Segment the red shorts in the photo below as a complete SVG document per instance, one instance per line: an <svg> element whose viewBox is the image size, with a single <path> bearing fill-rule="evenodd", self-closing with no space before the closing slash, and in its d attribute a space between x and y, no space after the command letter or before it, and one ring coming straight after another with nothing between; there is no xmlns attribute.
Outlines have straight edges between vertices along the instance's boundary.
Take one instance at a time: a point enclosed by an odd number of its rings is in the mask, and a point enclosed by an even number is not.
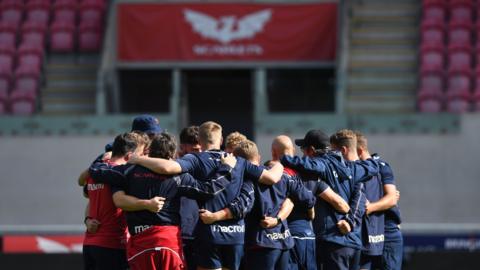
<svg viewBox="0 0 480 270"><path fill-rule="evenodd" d="M132 270L145 270L149 269L156 270L176 270L185 268L180 234L180 230L178 226L153 226L148 229L136 235L132 236L127 244L127 254L129 264Z"/></svg>

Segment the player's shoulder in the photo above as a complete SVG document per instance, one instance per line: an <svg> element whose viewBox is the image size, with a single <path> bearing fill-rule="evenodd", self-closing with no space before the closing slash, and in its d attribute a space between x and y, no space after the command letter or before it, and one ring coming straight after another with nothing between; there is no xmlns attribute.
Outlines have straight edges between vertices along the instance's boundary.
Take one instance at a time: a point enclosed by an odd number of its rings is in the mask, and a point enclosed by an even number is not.
<svg viewBox="0 0 480 270"><path fill-rule="evenodd" d="M380 167L386 167L390 168L390 164L381 157L378 153L374 153L372 156L372 159L376 161L378 162L376 163L378 163Z"/></svg>

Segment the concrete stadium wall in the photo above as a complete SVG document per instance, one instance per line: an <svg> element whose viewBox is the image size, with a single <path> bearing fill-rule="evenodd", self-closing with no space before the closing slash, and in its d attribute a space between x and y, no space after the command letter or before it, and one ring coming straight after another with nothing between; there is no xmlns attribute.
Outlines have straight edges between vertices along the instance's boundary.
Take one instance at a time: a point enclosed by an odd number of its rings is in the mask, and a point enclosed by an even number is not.
<svg viewBox="0 0 480 270"><path fill-rule="evenodd" d="M480 223L478 213L480 182L480 170L476 156L480 151L478 132L480 128L480 118L474 115L468 115L462 118L462 126L459 134L441 135L406 135L368 134L371 150L380 153L393 167L401 194L400 205L405 223ZM92 160L112 138L107 136L89 136L65 137L55 136L53 137L1 137L0 142L0 168L1 172L0 185L0 225L81 224L86 201L82 196L81 190L76 183L78 174L89 165ZM273 136L259 134L256 139L265 161L270 155L269 147ZM303 137L303 130L296 134L288 134L294 138Z"/></svg>

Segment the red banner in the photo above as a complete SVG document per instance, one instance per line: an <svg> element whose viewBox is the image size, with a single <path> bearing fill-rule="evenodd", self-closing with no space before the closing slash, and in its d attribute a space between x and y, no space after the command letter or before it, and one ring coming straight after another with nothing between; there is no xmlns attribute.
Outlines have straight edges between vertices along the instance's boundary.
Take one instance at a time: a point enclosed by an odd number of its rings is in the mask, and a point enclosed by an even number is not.
<svg viewBox="0 0 480 270"><path fill-rule="evenodd" d="M63 236L55 235L56 236L50 235L46 236L34 235L10 236L3 236L3 252L6 253L81 253L83 244L84 234L80 235L61 235Z"/></svg>
<svg viewBox="0 0 480 270"><path fill-rule="evenodd" d="M118 5L118 59L125 62L146 61L200 61L219 60L254 61L334 61L337 35L337 3L296 4L230 4L226 3L196 4L132 4L124 3Z"/></svg>

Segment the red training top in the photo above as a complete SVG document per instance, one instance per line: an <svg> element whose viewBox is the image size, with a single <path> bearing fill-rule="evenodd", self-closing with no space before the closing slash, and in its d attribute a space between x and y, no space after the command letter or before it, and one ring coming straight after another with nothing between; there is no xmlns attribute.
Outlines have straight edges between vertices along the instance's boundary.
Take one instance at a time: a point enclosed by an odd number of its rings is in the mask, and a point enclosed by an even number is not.
<svg viewBox="0 0 480 270"><path fill-rule="evenodd" d="M88 216L99 221L100 224L96 233L90 233L86 231L83 245L88 245L119 249L126 249L127 236L128 232L125 217L122 210L116 207L113 202L111 189L108 184L96 183L90 176L87 180L87 192L89 199L89 209ZM112 167L117 164L109 163Z"/></svg>

